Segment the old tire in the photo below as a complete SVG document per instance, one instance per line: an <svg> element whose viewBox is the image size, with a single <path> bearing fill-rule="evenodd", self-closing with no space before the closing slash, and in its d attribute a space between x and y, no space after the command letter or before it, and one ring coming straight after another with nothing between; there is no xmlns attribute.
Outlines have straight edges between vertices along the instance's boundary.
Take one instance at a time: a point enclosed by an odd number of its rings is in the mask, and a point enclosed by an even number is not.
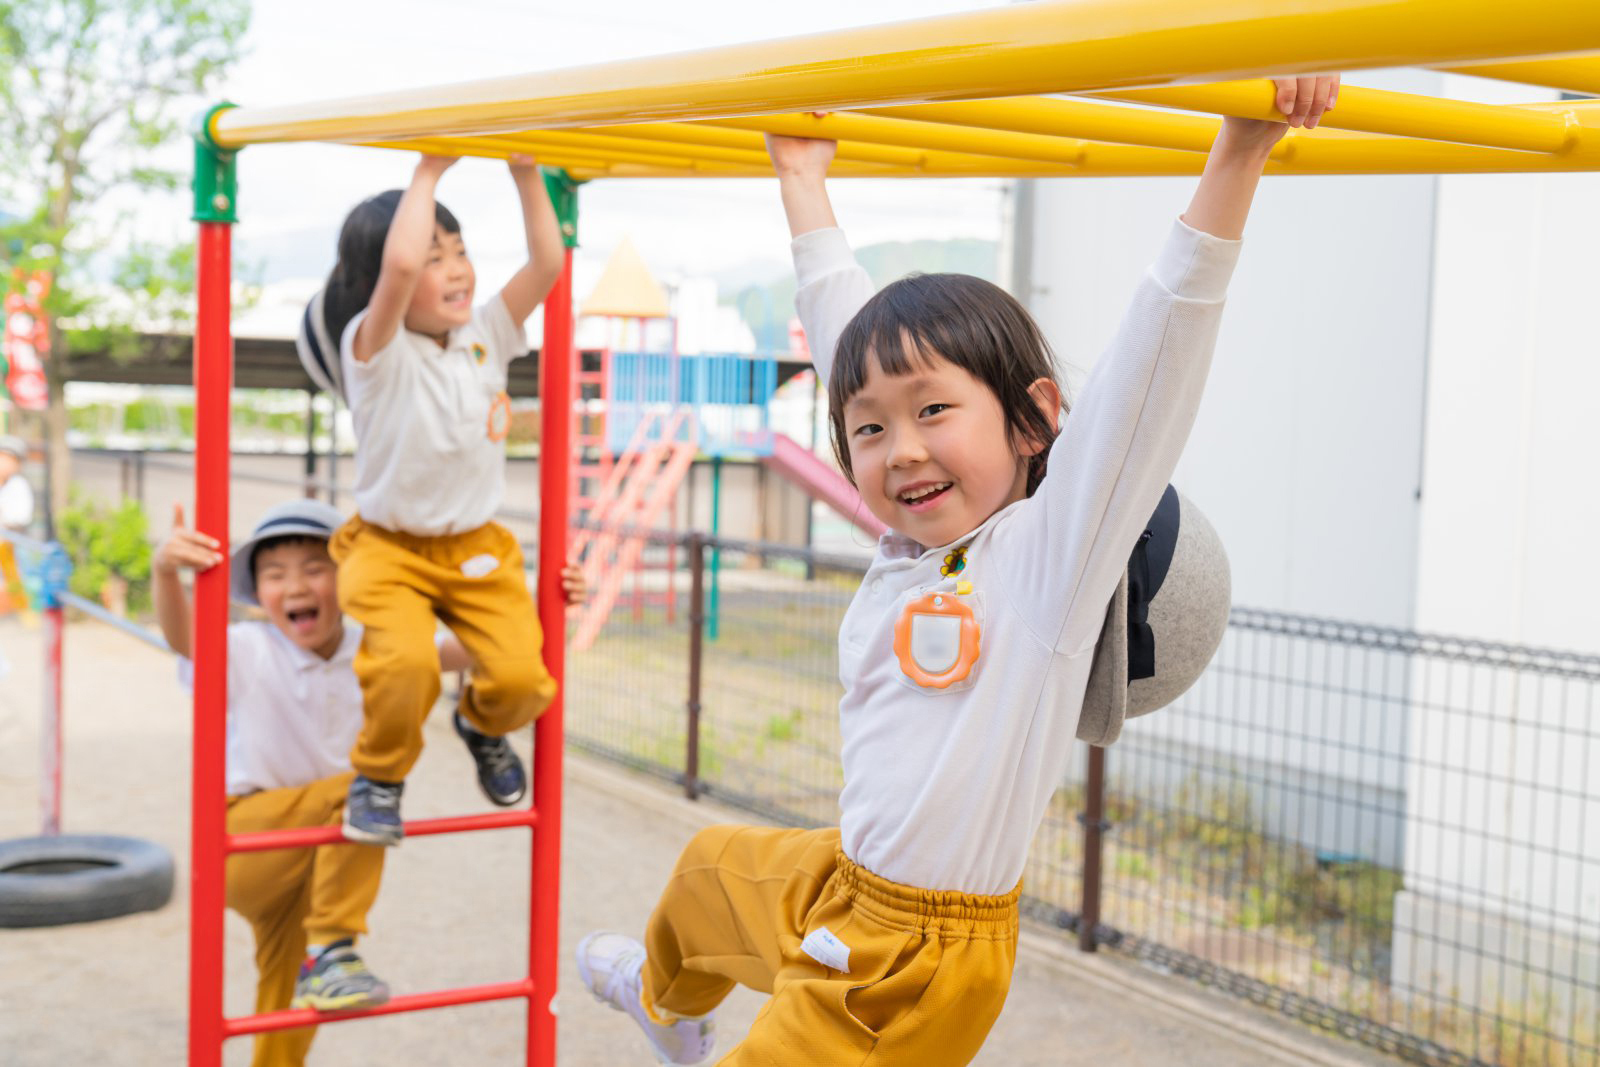
<svg viewBox="0 0 1600 1067"><path fill-rule="evenodd" d="M161 846L137 839L106 835L62 835L0 841L0 928L55 926L99 920L161 908L171 899L174 881L174 864L171 855Z"/></svg>

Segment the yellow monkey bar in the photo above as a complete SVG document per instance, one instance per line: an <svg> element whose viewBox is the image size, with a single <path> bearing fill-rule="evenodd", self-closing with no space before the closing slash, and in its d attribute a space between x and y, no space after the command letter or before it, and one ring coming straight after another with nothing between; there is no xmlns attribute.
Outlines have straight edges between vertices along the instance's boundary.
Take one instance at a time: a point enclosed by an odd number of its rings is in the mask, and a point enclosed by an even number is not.
<svg viewBox="0 0 1600 1067"><path fill-rule="evenodd" d="M1510 8L1501 0L1184 0L1048 0L935 18L322 103L219 110L211 118L210 135L223 148L282 141L326 141L499 158L525 152L582 180L608 176L759 176L770 174L762 132L835 137L841 144L832 173L839 176L969 176L1172 175L1198 172L1222 115L1277 118L1269 76L1400 66L1426 67L1600 95L1600 57L1600 19L1596 0L1530 0ZM1422 173L1600 170L1600 100L1495 106L1346 85L1319 130L1291 132L1273 153L1269 174Z"/></svg>

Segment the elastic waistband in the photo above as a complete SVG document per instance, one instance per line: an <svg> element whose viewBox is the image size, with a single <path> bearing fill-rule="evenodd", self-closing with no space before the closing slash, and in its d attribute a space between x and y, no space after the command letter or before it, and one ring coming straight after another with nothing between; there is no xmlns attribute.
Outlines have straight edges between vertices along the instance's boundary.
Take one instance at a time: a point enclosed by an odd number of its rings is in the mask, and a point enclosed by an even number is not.
<svg viewBox="0 0 1600 1067"><path fill-rule="evenodd" d="M425 555L434 550L451 548L457 543L480 534L484 530L498 526L492 521L472 529L451 533L432 535L415 534L379 525L363 518L357 514L346 520L345 525L353 533L366 532L420 555Z"/></svg>
<svg viewBox="0 0 1600 1067"><path fill-rule="evenodd" d="M1020 883L1005 895L982 895L951 891L921 889L892 882L853 862L839 850L836 864L837 892L859 909L885 925L911 931L936 931L972 939L1015 939L1018 934Z"/></svg>

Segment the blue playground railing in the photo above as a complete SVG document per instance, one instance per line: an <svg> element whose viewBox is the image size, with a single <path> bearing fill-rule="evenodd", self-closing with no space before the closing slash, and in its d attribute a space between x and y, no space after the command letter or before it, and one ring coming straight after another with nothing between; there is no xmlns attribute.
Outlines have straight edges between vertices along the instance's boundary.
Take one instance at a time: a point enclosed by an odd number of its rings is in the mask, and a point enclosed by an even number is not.
<svg viewBox="0 0 1600 1067"><path fill-rule="evenodd" d="M685 355L613 352L606 434L608 448L614 453L623 451L644 418L653 411L688 405L695 409L700 428L700 451L713 458L727 455L770 456L773 446L768 406L777 384L777 368L775 359L731 354Z"/></svg>

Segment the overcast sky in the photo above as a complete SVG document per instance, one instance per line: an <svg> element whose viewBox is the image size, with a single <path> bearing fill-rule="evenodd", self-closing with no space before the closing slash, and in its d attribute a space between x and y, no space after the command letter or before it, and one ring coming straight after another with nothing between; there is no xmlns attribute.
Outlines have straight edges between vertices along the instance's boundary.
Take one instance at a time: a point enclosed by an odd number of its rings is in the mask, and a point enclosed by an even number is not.
<svg viewBox="0 0 1600 1067"><path fill-rule="evenodd" d="M978 0L815 0L790 6L729 0L685 0L669 4L639 0L594 0L565 4L519 0L269 0L257 0L246 56L218 94L240 105L279 104L432 85L931 15L995 5ZM584 187L580 215L581 256L601 261L625 234L632 237L654 269L664 273L714 274L757 261L782 269L787 239L774 181L693 179L603 180ZM406 184L414 157L390 151L311 145L249 147L240 156L239 258L260 268L265 279L322 274L330 267L337 228L349 206L373 192ZM1003 184L992 180L835 183L841 220L857 244L893 239L999 236ZM459 216L483 286L497 285L523 255L512 183L500 163L467 159L443 178L439 197ZM178 234L186 224L186 203L176 197L170 211L144 215L149 224Z"/></svg>

